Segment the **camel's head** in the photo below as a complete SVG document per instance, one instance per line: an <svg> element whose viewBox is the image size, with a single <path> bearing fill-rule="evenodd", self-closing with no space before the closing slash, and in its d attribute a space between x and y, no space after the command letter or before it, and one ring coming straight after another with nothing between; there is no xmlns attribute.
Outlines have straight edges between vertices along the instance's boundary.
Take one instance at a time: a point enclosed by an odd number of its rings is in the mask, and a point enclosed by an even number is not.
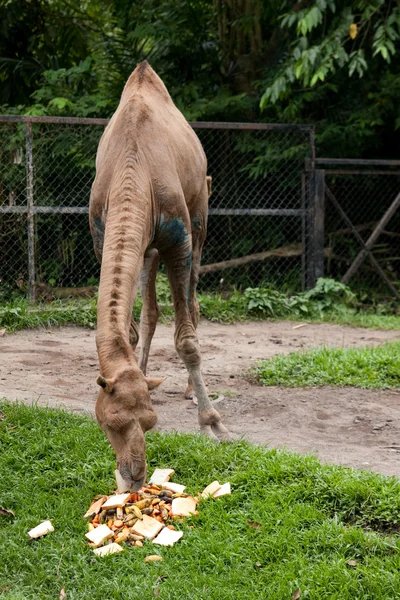
<svg viewBox="0 0 400 600"><path fill-rule="evenodd" d="M149 392L162 383L163 378L152 379L146 378L138 368L128 367L118 372L114 378L109 379L99 376L97 380L100 388L96 406L96 416L101 427L106 434L116 454L117 466L122 476L129 484L132 492L141 488L146 478L146 462L144 433L155 425L157 417L153 408Z"/></svg>

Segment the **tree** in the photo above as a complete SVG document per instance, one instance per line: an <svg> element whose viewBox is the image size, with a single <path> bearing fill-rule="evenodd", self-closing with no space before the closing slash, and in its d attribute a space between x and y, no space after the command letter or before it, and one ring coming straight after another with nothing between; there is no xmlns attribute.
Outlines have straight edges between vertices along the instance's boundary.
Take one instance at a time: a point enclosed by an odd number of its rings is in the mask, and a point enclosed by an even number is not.
<svg viewBox="0 0 400 600"><path fill-rule="evenodd" d="M261 98L260 105L265 114L278 115L288 121L308 120L317 124L319 146L324 154L355 156L386 153L391 156L396 156L398 143L392 133L400 127L400 116L397 99L400 89L399 67L400 13L399 3L386 2L382 0L316 0L312 2L300 2L287 11L288 1L281 2L281 13L278 18L281 35L284 45L276 61L264 79L266 88Z"/></svg>
<svg viewBox="0 0 400 600"><path fill-rule="evenodd" d="M312 122L316 124L319 153L341 156L396 156L399 148L397 131L399 127L400 60L399 56L400 8L398 0L300 0L296 3L282 0L144 0L140 3L127 0L8 0L0 8L1 33L0 42L0 102L9 104L8 111L83 116L109 116L117 105L124 83L138 62L146 58L164 80L176 104L190 120L227 120L283 122Z"/></svg>

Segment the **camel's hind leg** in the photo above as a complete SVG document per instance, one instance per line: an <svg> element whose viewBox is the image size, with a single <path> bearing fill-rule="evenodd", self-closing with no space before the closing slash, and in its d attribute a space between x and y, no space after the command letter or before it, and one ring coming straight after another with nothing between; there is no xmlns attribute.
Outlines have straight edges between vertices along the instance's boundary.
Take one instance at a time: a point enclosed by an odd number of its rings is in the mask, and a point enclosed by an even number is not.
<svg viewBox="0 0 400 600"><path fill-rule="evenodd" d="M200 427L202 432L222 440L229 440L231 436L221 420L219 413L212 407L203 378L200 366L201 360L200 349L193 318L194 311L189 306L191 298L190 292L191 276L191 244L190 237L188 233L182 243L171 248L161 256L166 266L170 283L175 312L175 346L188 371L198 402L198 412Z"/></svg>
<svg viewBox="0 0 400 600"><path fill-rule="evenodd" d="M151 343L155 330L159 314L156 296L156 279L159 262L159 255L157 249L152 249L147 251L144 258L144 262L140 277L139 287L143 303L140 320L140 332L141 346L140 351L139 366L142 372L146 375L147 365Z"/></svg>
<svg viewBox="0 0 400 600"><path fill-rule="evenodd" d="M192 263L190 275L189 300L189 308L192 321L195 330L196 330L200 319L200 309L196 293L197 286L199 279L199 273L202 250L206 235L206 229L205 224L201 225L199 219L194 218L192 221ZM189 376L187 388L184 395L188 399L195 399L195 394L192 382L190 376Z"/></svg>

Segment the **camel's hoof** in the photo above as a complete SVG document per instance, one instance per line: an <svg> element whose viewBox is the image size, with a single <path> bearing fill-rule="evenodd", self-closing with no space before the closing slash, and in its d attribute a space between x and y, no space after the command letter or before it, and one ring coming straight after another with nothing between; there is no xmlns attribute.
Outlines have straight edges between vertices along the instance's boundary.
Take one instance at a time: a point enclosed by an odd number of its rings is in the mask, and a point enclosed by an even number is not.
<svg viewBox="0 0 400 600"><path fill-rule="evenodd" d="M214 441L218 441L218 439L214 434L210 425L204 425L200 427L200 433L214 440Z"/></svg>
<svg viewBox="0 0 400 600"><path fill-rule="evenodd" d="M185 399L192 399L195 397L195 393L193 388L192 386L188 386L184 394Z"/></svg>
<svg viewBox="0 0 400 600"><path fill-rule="evenodd" d="M223 422L219 422L211 426L213 433L217 439L221 442L228 442L233 441L233 437L229 431L222 423Z"/></svg>
<svg viewBox="0 0 400 600"><path fill-rule="evenodd" d="M205 435L215 441L220 442L230 442L234 439L230 432L228 431L222 423L214 425L204 425L200 427L201 434Z"/></svg>
<svg viewBox="0 0 400 600"><path fill-rule="evenodd" d="M207 431L211 428L212 433L215 438L220 441L228 441L232 440L231 434L223 424L220 416L218 412L213 408L199 412L199 421L201 430Z"/></svg>

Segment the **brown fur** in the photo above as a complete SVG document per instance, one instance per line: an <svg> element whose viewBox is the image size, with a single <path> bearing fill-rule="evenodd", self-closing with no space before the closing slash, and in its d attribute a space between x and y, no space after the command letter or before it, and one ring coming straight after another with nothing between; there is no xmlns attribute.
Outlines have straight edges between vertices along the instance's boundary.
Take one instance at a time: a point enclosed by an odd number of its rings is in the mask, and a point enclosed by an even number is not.
<svg viewBox="0 0 400 600"><path fill-rule="evenodd" d="M127 81L118 107L100 141L96 162L96 175L90 199L90 224L96 254L102 263L98 304L97 344L101 375L96 414L116 453L118 465L124 477L130 479L133 490L139 488L146 475L144 432L154 426L156 418L148 391L162 382L145 378L148 353L158 314L155 292L155 278L160 256L167 268L174 302L176 321L175 341L177 349L189 372L189 377L199 401L199 421L203 431L225 440L229 435L216 411L212 410L200 371L200 352L196 332L198 320L198 303L195 295L202 247L205 239L210 178L206 177L207 161L197 136L173 103L164 84L146 62L139 65ZM139 282L144 303L141 319L142 350L139 369L135 354L138 337L138 329L131 316Z"/></svg>

